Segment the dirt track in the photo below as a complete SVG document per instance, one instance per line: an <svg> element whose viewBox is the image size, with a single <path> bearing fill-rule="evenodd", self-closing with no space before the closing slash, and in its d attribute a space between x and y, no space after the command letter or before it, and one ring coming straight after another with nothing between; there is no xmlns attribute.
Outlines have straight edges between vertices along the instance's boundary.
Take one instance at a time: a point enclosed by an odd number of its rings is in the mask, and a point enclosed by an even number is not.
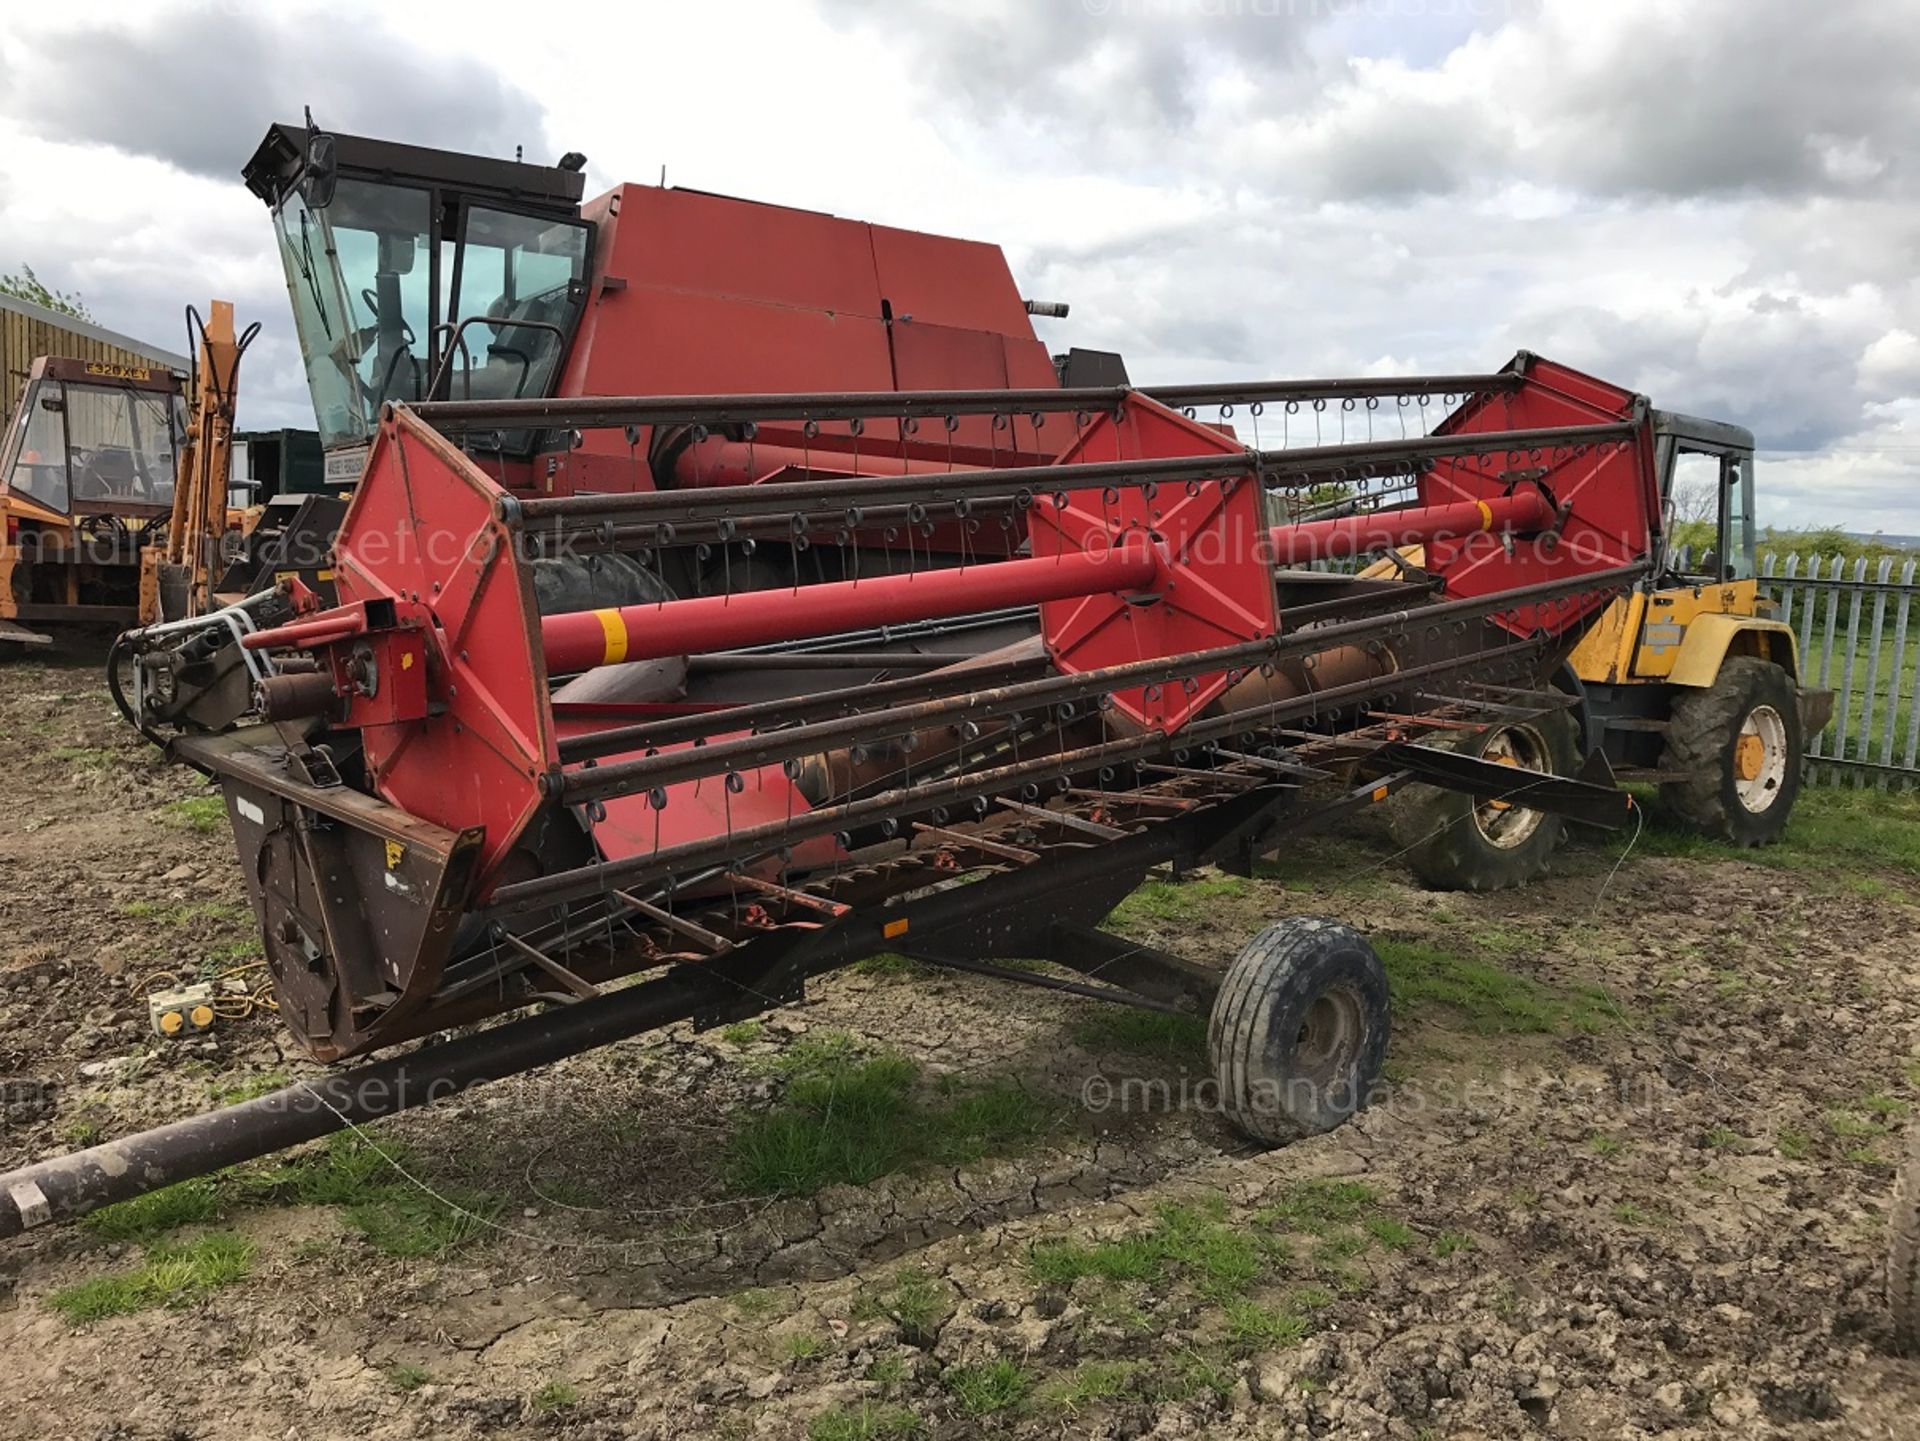
<svg viewBox="0 0 1920 1441"><path fill-rule="evenodd" d="M253 1437L1136 1435L1913 1437L1920 1422L1920 1361L1890 1358L1880 1283L1892 1158L1920 1081L1920 973L1912 953L1920 809L1860 810L1822 797L1788 846L1755 865L1649 833L1615 872L1625 841L1574 847L1550 881L1519 895L1442 897L1412 887L1375 830L1315 847L1269 879L1149 885L1115 924L1219 964L1265 920L1290 911L1336 914L1380 939L1399 992L1390 1099L1337 1133L1272 1154L1250 1153L1207 1111L1202 1063L1186 1029L1115 1021L1086 1003L898 965L834 977L760 1026L626 1043L204 1189L171 1208L27 1238L0 1248L0 1437ZM8 1165L299 1075L268 1014L231 1022L206 1041L150 1043L136 987L154 971L245 966L251 930L229 846L188 774L159 768L110 713L91 657L0 663L0 758L15 795L0 826L0 1079L8 1083L0 1162ZM771 1201L759 1193L798 1155L823 1188ZM811 1125L845 1143L823 1157ZM823 1088L843 1110L806 1109Z"/></svg>

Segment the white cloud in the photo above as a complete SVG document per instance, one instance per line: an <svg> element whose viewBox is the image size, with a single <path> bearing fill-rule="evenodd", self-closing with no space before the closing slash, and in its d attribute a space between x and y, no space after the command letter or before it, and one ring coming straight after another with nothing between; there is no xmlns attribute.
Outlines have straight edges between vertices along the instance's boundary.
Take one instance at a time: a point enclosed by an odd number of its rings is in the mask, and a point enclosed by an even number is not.
<svg viewBox="0 0 1920 1441"><path fill-rule="evenodd" d="M1264 0L954 0L912 9L856 0L612 9L481 1L380 9L345 3L205 24L208 7L28 20L0 34L0 264L33 263L64 289L81 289L106 322L172 345L181 304L225 292L268 326L245 400L249 423L297 423L305 413L267 217L236 179L269 114L292 119L307 100L338 128L495 153L587 151L592 184L657 178L911 226L999 240L1028 294L1074 302L1072 320L1043 326L1051 341L1122 349L1140 379L1483 368L1529 348L1650 392L1656 403L1747 423L1770 448L1764 516L1810 523L1857 512L1861 526L1920 533L1920 445L1908 407L1920 383L1920 209L1909 137L1920 128L1920 30L1905 6L1775 0L1438 6L1413 0L1354 5ZM158 119L129 130L133 99L91 116L21 82L75 29L106 33L99 55L156 59Z"/></svg>

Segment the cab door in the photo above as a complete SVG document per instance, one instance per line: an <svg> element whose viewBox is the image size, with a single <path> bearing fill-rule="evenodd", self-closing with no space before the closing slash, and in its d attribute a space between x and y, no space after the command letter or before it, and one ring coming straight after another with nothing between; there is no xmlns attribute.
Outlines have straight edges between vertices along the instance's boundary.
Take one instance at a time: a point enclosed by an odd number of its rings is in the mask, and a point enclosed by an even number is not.
<svg viewBox="0 0 1920 1441"><path fill-rule="evenodd" d="M1757 592L1756 531L1753 516L1753 463L1751 451L1677 437L1666 438L1666 550L1657 587L1648 599L1634 653L1632 674L1646 679L1670 676L1689 626L1700 614L1756 615L1761 605Z"/></svg>

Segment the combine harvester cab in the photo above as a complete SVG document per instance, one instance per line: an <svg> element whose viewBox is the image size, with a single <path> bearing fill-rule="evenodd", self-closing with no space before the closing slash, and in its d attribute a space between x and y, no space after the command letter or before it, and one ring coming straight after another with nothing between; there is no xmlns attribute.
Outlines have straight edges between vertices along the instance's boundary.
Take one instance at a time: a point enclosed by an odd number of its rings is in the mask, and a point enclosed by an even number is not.
<svg viewBox="0 0 1920 1441"><path fill-rule="evenodd" d="M234 626L262 679L235 727L177 726L171 752L221 781L284 1020L319 1059L341 1060L511 1010L536 1014L4 1178L17 1216L56 1217L681 1018L714 1025L792 1000L808 980L884 948L1003 979L1158 1010L1204 1010L1230 1116L1268 1142L1330 1128L1367 1100L1387 1041L1385 978L1364 937L1327 919L1282 920L1247 947L1225 974L1105 935L1096 924L1156 864L1241 869L1415 780L1613 827L1631 814L1603 767L1579 777L1528 770L1421 741L1559 713L1573 699L1548 683L1595 618L1645 574L1659 533L1652 426L1641 398L1529 356L1493 375L1177 388L520 399L387 407L336 545L337 605L286 588L295 618L266 628ZM647 429L895 426L1009 428L1015 417L1065 436L1057 461L621 494L518 495L457 443L468 432L527 427L630 444ZM538 569L556 555L649 558L674 548L778 536L798 549L853 547L863 532L892 538L899 564L833 580L541 614ZM1297 442L1307 415L1356 414L1381 400L1433 401L1445 419L1407 439ZM1301 568L1308 561L1418 544L1426 562L1385 578ZM1359 512L1274 525L1291 501L1329 485L1353 487ZM971 556L929 554L924 541L942 525L970 538ZM1084 979L999 965L1012 958L1048 958ZM1267 436L1292 428L1280 447L1244 445L1234 419ZM744 671L760 694L729 693Z"/></svg>

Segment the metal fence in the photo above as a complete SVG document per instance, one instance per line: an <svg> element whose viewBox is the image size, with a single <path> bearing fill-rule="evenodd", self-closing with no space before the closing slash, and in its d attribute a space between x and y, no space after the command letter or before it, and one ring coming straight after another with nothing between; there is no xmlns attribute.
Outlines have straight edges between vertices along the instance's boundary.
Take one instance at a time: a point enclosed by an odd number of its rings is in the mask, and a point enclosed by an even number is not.
<svg viewBox="0 0 1920 1441"><path fill-rule="evenodd" d="M1833 722L1808 744L1809 781L1887 786L1920 784L1920 707L1915 700L1920 684L1920 623L1910 632L1915 600L1920 595L1914 558L1801 557L1796 553L1762 558L1761 581L1780 604L1780 617L1796 631L1803 683L1836 691Z"/></svg>

